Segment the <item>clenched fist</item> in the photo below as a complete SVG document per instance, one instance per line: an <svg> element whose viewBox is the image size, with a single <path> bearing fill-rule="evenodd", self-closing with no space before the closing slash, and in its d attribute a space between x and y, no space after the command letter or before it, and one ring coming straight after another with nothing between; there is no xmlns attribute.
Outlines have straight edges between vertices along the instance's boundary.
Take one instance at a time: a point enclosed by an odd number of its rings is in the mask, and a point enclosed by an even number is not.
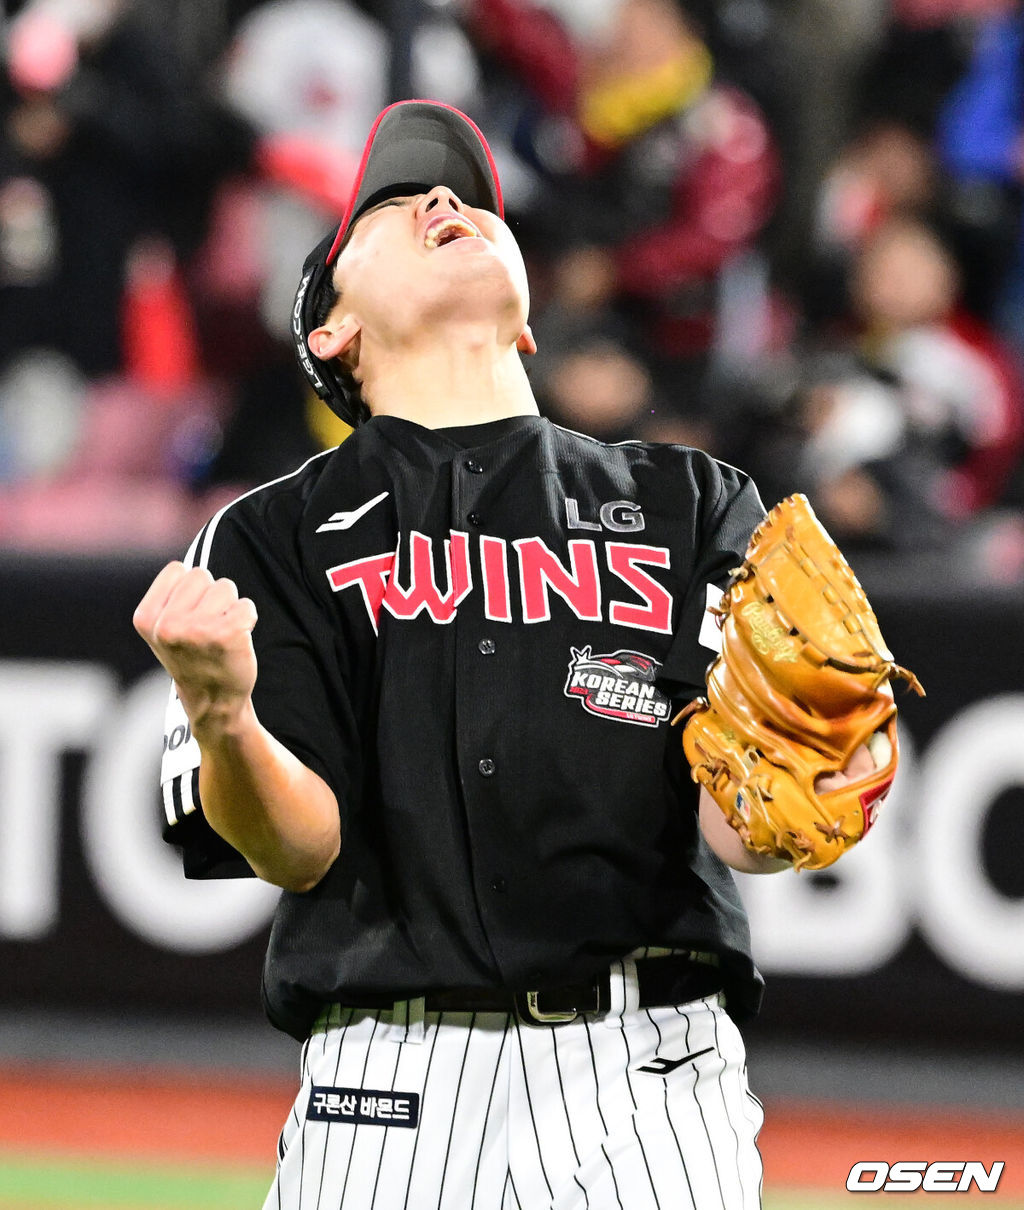
<svg viewBox="0 0 1024 1210"><path fill-rule="evenodd" d="M229 579L216 579L204 568L187 569L181 562L171 562L159 572L137 608L133 620L136 629L175 682L180 700L196 733L230 726L251 707L251 694L256 681L257 663L251 635L258 616L252 600L240 598L235 584Z"/></svg>

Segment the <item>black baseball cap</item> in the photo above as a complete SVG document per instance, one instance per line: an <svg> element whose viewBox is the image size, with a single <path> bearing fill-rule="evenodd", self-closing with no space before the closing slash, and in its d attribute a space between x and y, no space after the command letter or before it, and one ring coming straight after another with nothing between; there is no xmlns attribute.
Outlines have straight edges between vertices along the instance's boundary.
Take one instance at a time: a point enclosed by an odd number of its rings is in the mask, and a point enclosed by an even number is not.
<svg viewBox="0 0 1024 1210"><path fill-rule="evenodd" d="M291 328L298 358L311 387L344 421L354 426L366 417L358 398L353 398L334 366L315 357L307 346L308 335L317 326L313 303L325 275L330 272L354 223L368 209L391 196L420 193L443 184L452 190L462 201L504 217L503 199L493 156L481 131L464 113L446 103L419 99L396 102L380 112L367 138L346 213L337 229L332 229L306 257L293 308Z"/></svg>

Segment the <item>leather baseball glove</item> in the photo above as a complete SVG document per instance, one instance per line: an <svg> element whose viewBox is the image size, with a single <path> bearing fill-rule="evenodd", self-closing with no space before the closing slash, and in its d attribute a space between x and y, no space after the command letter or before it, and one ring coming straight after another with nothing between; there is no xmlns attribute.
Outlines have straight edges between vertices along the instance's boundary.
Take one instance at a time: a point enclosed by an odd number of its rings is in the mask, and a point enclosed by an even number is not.
<svg viewBox="0 0 1024 1210"><path fill-rule="evenodd" d="M920 696L925 692L914 675L893 662L868 600L848 563L817 519L806 497L797 493L778 504L754 532L741 567L736 570L716 612L722 633L722 650L707 672L707 694L676 716L675 722L688 715L682 741L694 780L706 787L749 850L790 860L796 869L820 869L831 864L868 832L895 775L898 759L896 708L890 681L903 678ZM877 768L865 778L822 793L817 784L821 775L843 770L860 744L867 744Z"/></svg>

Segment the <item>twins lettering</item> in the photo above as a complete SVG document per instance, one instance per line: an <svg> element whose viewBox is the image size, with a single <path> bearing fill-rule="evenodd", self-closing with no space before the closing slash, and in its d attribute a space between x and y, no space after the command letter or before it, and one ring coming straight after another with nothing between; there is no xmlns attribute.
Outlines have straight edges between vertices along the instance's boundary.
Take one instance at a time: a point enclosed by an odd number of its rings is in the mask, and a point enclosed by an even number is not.
<svg viewBox="0 0 1024 1210"><path fill-rule="evenodd" d="M668 548L612 541L602 546L607 570L627 590L625 599L603 600L598 546L591 538L568 541L568 566L538 537L521 538L510 543L492 536L479 536L474 560L468 533L453 530L444 543L444 572L441 585L435 575L434 542L429 536L412 530L404 557L401 538L395 551L354 560L326 570L332 590L358 589L376 634L382 607L396 619L411 619L425 611L436 624L451 623L461 602L474 590L474 565L479 571L485 616L492 621L538 623L551 620L551 594L558 596L578 619L603 621L637 629L671 634L672 595L646 568L669 570L670 556ZM514 599L511 573L516 572L519 599Z"/></svg>

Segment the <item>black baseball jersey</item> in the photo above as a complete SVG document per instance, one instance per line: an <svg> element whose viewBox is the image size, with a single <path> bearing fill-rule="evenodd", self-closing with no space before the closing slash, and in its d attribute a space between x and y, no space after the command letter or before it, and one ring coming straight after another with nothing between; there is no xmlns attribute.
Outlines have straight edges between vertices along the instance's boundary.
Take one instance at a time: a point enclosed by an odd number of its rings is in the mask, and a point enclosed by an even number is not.
<svg viewBox="0 0 1024 1210"><path fill-rule="evenodd" d="M761 983L750 957L747 922L730 873L705 844L697 823L697 797L671 717L677 705L700 692L711 653L699 640L709 597L736 566L764 509L748 477L692 448L628 442L609 446L532 416L442 431L383 415L290 475L245 494L213 518L195 541L189 557L254 600L260 617L253 635L259 668L253 703L263 725L332 787L341 813L342 853L318 885L307 893L282 893L264 970L265 1003L272 1023L301 1039L325 1002L378 1003L447 988L531 988L580 982L640 945L718 951L732 1013L755 1010ZM206 825L198 798L199 751L173 698L163 777L167 839L183 848L186 873L194 878L250 873L245 861Z"/></svg>

